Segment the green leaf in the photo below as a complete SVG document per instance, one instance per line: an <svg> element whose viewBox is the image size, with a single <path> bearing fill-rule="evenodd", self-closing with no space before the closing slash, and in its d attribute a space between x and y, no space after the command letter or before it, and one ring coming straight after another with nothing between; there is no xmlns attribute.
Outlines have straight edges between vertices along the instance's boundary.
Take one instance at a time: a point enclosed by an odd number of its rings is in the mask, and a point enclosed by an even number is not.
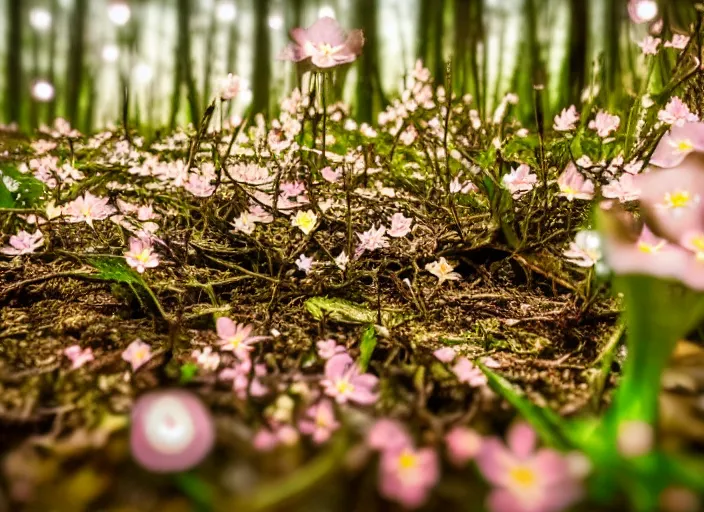
<svg viewBox="0 0 704 512"><path fill-rule="evenodd" d="M364 306L343 299L323 297L314 297L307 300L305 303L306 310L317 320L321 320L326 317L336 322L358 324L374 324L378 323L378 315L377 311L373 311ZM390 328L395 327L416 316L386 310L381 310L381 319L383 326Z"/></svg>
<svg viewBox="0 0 704 512"><path fill-rule="evenodd" d="M360 355L358 363L362 371L366 372L374 350L377 344L377 339L374 326L373 325L369 325L363 334L360 345Z"/></svg>
<svg viewBox="0 0 704 512"><path fill-rule="evenodd" d="M479 361L477 364L487 377L489 384L494 391L510 403L535 430L542 440L547 444L555 448L562 450L575 448L567 435L567 422L561 418L552 410L535 405L519 390L508 381L488 368Z"/></svg>
<svg viewBox="0 0 704 512"><path fill-rule="evenodd" d="M12 195L3 182L0 179L0 208L12 208L16 207L14 199Z"/></svg>
<svg viewBox="0 0 704 512"><path fill-rule="evenodd" d="M202 478L191 472L185 473L178 473L174 475L174 481L184 494L190 498L197 507L197 511L204 511L213 510L213 503L215 494L215 490L211 484L207 482Z"/></svg>
<svg viewBox="0 0 704 512"><path fill-rule="evenodd" d="M114 257L106 256L87 259L89 264L98 270L97 277L107 281L112 281L130 284L137 284L146 286L141 276L128 265L124 258L117 256Z"/></svg>
<svg viewBox="0 0 704 512"><path fill-rule="evenodd" d="M8 166L0 169L0 178L6 176L18 183L17 191L9 192L13 203L11 207L30 208L39 206L44 202L45 184L31 175L22 173L14 167ZM3 192L0 190L0 207L8 207L3 202ZM7 190L4 183L0 180L0 188Z"/></svg>
<svg viewBox="0 0 704 512"><path fill-rule="evenodd" d="M181 384L187 384L193 380L198 371L198 365L192 362L187 362L180 367L180 378L179 380Z"/></svg>

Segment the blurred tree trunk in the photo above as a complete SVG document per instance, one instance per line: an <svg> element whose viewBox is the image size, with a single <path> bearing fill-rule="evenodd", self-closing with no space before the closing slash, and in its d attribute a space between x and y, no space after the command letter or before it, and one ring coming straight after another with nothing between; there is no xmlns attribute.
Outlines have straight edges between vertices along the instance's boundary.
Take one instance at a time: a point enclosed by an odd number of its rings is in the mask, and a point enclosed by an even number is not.
<svg viewBox="0 0 704 512"><path fill-rule="evenodd" d="M171 101L171 107L169 123L171 130L175 130L181 103L182 83L183 80L182 75L182 60L179 56L180 44L177 44L175 50L175 58L174 84Z"/></svg>
<svg viewBox="0 0 704 512"><path fill-rule="evenodd" d="M420 5L418 23L418 38L417 57L423 61L424 65L429 66L430 54L430 34L431 22L433 11L433 0L420 0Z"/></svg>
<svg viewBox="0 0 704 512"><path fill-rule="evenodd" d="M378 51L378 31L377 22L378 4L377 0L357 0L354 26L363 29L365 38L365 45L358 64L358 78L356 88L356 108L358 121L370 123L373 121L376 101L383 101L382 95Z"/></svg>
<svg viewBox="0 0 704 512"><path fill-rule="evenodd" d="M620 46L621 32L626 11L626 3L622 0L611 0L606 2L604 26L605 30L604 35L605 40L604 63L604 82L606 86L610 106L615 106L617 101L616 94L620 88L621 59L620 52Z"/></svg>
<svg viewBox="0 0 704 512"><path fill-rule="evenodd" d="M455 0L454 13L454 42L452 68L454 90L459 93L463 93L468 90L471 73L470 68L470 60L477 55L471 51L474 31L469 28L475 26L472 22L471 18L472 6L472 0Z"/></svg>
<svg viewBox="0 0 704 512"><path fill-rule="evenodd" d="M7 23L9 28L7 33L6 88L7 86L6 107L6 121L20 123L22 114L21 102L22 92L22 62L21 58L22 54L22 0L8 0Z"/></svg>
<svg viewBox="0 0 704 512"><path fill-rule="evenodd" d="M563 108L568 105L579 104L581 95L586 85L586 79L588 67L588 54L589 20L588 0L570 0L570 20L568 46L567 53L563 64L557 100L556 109Z"/></svg>
<svg viewBox="0 0 704 512"><path fill-rule="evenodd" d="M58 0L52 0L51 5L52 24L50 29L49 38L49 58L48 81L58 90L58 85L56 82L56 64L55 66L57 40L58 34L58 27L60 23L61 11ZM57 102L55 94L53 99L48 103L47 110L47 120L50 124L56 116Z"/></svg>
<svg viewBox="0 0 704 512"><path fill-rule="evenodd" d="M219 26L218 20L216 16L217 10L213 9L206 38L205 64L202 94L203 92L202 103L202 107L204 111L211 100L211 86L212 64L215 59L214 51L215 49L215 40Z"/></svg>
<svg viewBox="0 0 704 512"><path fill-rule="evenodd" d="M179 47L177 51L177 56L180 63L181 78L186 86L191 120L194 125L198 126L200 119L200 113L197 90L195 81L191 59L191 37L190 32L191 2L188 0L178 0L178 15Z"/></svg>
<svg viewBox="0 0 704 512"><path fill-rule="evenodd" d="M519 118L523 124L534 125L536 121L536 114L542 113L543 105L537 105L535 99L535 86L546 86L546 69L541 54L541 49L538 39L538 5L537 0L525 0L524 9L524 17L525 35L519 50L519 57L517 67L513 79L513 89L517 91L522 100L519 104L518 109ZM542 99L543 93L536 95Z"/></svg>
<svg viewBox="0 0 704 512"><path fill-rule="evenodd" d="M66 88L67 93L66 100L66 117L74 127L79 121L78 115L82 87L83 71L83 61L85 45L86 21L89 7L88 0L76 0L74 6L74 10L72 14Z"/></svg>
<svg viewBox="0 0 704 512"><path fill-rule="evenodd" d="M268 20L270 0L253 0L254 4L254 14L255 18L254 29L255 39L253 56L254 54L253 92L252 109L253 113L267 113L269 109L269 96L271 85L271 50L270 29L268 26Z"/></svg>
<svg viewBox="0 0 704 512"><path fill-rule="evenodd" d="M444 48L443 48L445 37L445 12L446 0L435 0L433 13L434 17L433 22L433 58L434 68L430 68L435 76L437 83L443 83L445 75Z"/></svg>
<svg viewBox="0 0 704 512"><path fill-rule="evenodd" d="M303 26L303 14L304 0L290 0L290 8L287 14L290 18L290 23L287 24L290 28L301 27ZM294 87L301 89L303 76L300 66L294 64L290 80Z"/></svg>

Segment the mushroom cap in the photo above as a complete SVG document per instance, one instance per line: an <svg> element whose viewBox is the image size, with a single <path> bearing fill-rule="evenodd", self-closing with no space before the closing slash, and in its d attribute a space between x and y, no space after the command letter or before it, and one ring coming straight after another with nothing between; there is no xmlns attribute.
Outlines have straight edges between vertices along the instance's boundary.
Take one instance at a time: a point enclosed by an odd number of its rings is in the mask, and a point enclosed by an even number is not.
<svg viewBox="0 0 704 512"><path fill-rule="evenodd" d="M140 397L133 408L131 419L130 445L133 458L142 466L153 472L177 472L186 470L200 463L210 451L214 443L215 437L214 425L210 413L197 396L185 390L176 389L151 392Z"/></svg>

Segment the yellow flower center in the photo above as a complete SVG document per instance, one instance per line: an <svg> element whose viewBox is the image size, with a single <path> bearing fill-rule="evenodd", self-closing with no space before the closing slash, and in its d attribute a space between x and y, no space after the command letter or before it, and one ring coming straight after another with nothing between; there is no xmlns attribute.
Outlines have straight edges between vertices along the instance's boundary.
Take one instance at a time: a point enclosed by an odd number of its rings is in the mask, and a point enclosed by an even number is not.
<svg viewBox="0 0 704 512"><path fill-rule="evenodd" d="M689 242L694 250L698 253L700 253L704 252L704 235L699 235L692 237L689 241Z"/></svg>
<svg viewBox="0 0 704 512"><path fill-rule="evenodd" d="M134 360L136 361L140 361L146 358L147 354L147 349L143 347L140 347L135 351L134 356Z"/></svg>
<svg viewBox="0 0 704 512"><path fill-rule="evenodd" d="M238 334L234 336L230 338L229 337L228 343L233 349L237 349L241 344L243 340L241 335L239 334Z"/></svg>
<svg viewBox="0 0 704 512"><path fill-rule="evenodd" d="M82 215L87 218L91 216L91 211L90 207L83 207L81 211Z"/></svg>
<svg viewBox="0 0 704 512"><path fill-rule="evenodd" d="M318 49L319 52L326 56L330 56L336 53L337 53L337 48L339 47L334 47L327 43L321 43L323 44L319 44Z"/></svg>
<svg viewBox="0 0 704 512"><path fill-rule="evenodd" d="M510 472L510 477L512 481L522 487L529 487L534 484L536 480L536 476L534 472L530 468L520 467L513 468Z"/></svg>
<svg viewBox="0 0 704 512"><path fill-rule="evenodd" d="M412 469L416 467L418 463L417 457L413 453L403 452L398 459L398 464L401 469L407 470Z"/></svg>
<svg viewBox="0 0 704 512"><path fill-rule="evenodd" d="M576 190L571 187L565 185L561 185L560 187L562 193L568 196L574 196L577 194L577 190Z"/></svg>
<svg viewBox="0 0 704 512"><path fill-rule="evenodd" d="M443 275L450 273L453 269L450 265L444 262L441 262L438 266L438 272Z"/></svg>
<svg viewBox="0 0 704 512"><path fill-rule="evenodd" d="M143 249L140 253L135 256L135 259L142 263L147 263L151 255L151 250L149 249Z"/></svg>
<svg viewBox="0 0 704 512"><path fill-rule="evenodd" d="M689 191L681 190L670 193L666 193L665 198L665 205L669 208L675 209L676 208L683 208L688 206L693 199Z"/></svg>
<svg viewBox="0 0 704 512"><path fill-rule="evenodd" d="M338 380L336 387L339 394L346 394L350 393L354 391L354 387L349 381L345 380L340 380L339 382Z"/></svg>
<svg viewBox="0 0 704 512"><path fill-rule="evenodd" d="M675 148L676 146L677 152L678 151L682 153L689 153L693 151L694 147L692 142L688 139L684 139L677 142Z"/></svg>
<svg viewBox="0 0 704 512"><path fill-rule="evenodd" d="M664 242L661 242L655 245L643 242L638 243L638 249L642 252L648 254L652 254L656 253L664 246Z"/></svg>

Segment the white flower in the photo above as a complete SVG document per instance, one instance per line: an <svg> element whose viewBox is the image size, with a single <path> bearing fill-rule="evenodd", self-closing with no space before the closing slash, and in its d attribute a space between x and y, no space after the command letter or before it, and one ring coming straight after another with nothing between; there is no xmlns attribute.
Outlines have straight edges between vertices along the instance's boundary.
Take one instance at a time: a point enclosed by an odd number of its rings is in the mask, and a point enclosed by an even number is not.
<svg viewBox="0 0 704 512"><path fill-rule="evenodd" d="M306 235L310 234L315 228L318 220L315 214L312 210L308 210L304 212L300 211L296 212L296 215L292 218L291 223L292 227L297 227Z"/></svg>
<svg viewBox="0 0 704 512"><path fill-rule="evenodd" d="M569 249L562 253L567 259L570 262L581 267L587 268L592 267L598 263L602 258L601 239L598 232L587 230L576 233L575 241L570 243Z"/></svg>
<svg viewBox="0 0 704 512"><path fill-rule="evenodd" d="M440 257L438 261L426 264L425 269L438 278L440 284L448 280L461 280L461 275L454 271L454 267L448 263L444 257Z"/></svg>
<svg viewBox="0 0 704 512"><path fill-rule="evenodd" d="M349 262L349 257L344 250L334 259L336 265L339 269L344 271L346 268Z"/></svg>

